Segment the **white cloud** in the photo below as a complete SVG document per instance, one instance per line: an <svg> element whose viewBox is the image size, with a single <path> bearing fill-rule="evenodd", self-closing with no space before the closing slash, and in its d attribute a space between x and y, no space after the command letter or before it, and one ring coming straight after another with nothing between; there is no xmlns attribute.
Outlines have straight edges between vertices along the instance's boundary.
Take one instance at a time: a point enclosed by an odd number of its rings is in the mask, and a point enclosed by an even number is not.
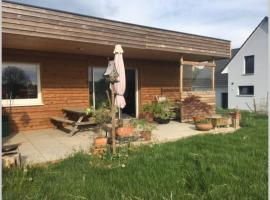
<svg viewBox="0 0 270 200"><path fill-rule="evenodd" d="M69 11L83 14L111 19L127 22L184 32L232 40L232 47L239 47L263 18L267 13L267 0L193 0L138 0L134 1L120 0L49 0L16 0L19 2L25 2L31 4Z"/></svg>

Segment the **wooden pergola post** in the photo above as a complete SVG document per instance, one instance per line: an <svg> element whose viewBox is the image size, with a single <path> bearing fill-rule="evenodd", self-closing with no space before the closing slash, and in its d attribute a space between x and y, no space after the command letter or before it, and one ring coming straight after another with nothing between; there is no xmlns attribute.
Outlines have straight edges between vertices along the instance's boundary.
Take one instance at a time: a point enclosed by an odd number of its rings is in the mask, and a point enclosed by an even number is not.
<svg viewBox="0 0 270 200"><path fill-rule="evenodd" d="M179 70L180 76L179 74L180 82L179 90L180 94L180 100L181 98L181 94L183 90L183 56L181 56L180 61L180 72Z"/></svg>
<svg viewBox="0 0 270 200"><path fill-rule="evenodd" d="M180 83L179 88L179 92L180 104L182 100L183 82L183 56L181 56L180 61L179 77L179 85ZM182 108L180 108L180 121L182 121Z"/></svg>
<svg viewBox="0 0 270 200"><path fill-rule="evenodd" d="M212 90L215 91L215 68L216 64L215 66L215 61L213 58L212 63L213 63L212 72Z"/></svg>

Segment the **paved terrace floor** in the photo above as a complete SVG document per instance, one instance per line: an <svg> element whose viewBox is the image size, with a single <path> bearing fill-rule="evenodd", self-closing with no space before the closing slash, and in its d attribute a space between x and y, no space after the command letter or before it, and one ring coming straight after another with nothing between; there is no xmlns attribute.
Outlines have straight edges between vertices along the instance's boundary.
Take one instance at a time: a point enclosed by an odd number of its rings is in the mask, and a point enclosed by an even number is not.
<svg viewBox="0 0 270 200"><path fill-rule="evenodd" d="M42 163L59 160L63 159L69 156L78 151L82 151L89 152L93 141L94 136L94 132L89 130L89 131L78 132L73 136L69 136L64 132L60 130L54 129L43 129L45 130L32 131L21 133L15 134L8 137L3 138L3 144L5 145L9 144L20 143L20 151L22 156L22 160L24 164L35 164ZM169 124L163 125L158 125L157 130L153 131L152 140L154 142L164 142L173 141L187 137L201 134L205 134L207 132L199 131L195 130L194 125L186 123L180 123L172 120ZM210 133L219 133L232 132L236 129L229 127L231 128L219 128L215 130L210 131Z"/></svg>

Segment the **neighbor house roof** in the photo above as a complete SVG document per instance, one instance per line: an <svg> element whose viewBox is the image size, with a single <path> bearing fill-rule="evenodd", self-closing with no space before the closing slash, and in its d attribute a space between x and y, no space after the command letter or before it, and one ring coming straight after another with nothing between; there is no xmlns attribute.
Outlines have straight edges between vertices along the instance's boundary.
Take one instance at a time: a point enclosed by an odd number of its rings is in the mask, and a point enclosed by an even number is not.
<svg viewBox="0 0 270 200"><path fill-rule="evenodd" d="M140 55L150 58L154 57L157 59L179 60L180 54L187 57L191 55L198 60L202 60L214 58L218 59L230 57L230 41L209 37L179 32L144 26L122 22L99 18L62 11L7 1L2 1L2 15L3 47L8 48L30 49L46 51L64 51L73 53L105 55L111 54L113 46L118 43L122 45L126 52L126 56L133 55Z"/></svg>
<svg viewBox="0 0 270 200"><path fill-rule="evenodd" d="M268 18L266 15L263 19L253 31L241 46L235 55L233 55L231 59L229 61L225 66L221 73L224 74L228 73L228 66L232 60L236 57L237 53L243 48L248 41L253 35L256 31L263 23L268 22Z"/></svg>

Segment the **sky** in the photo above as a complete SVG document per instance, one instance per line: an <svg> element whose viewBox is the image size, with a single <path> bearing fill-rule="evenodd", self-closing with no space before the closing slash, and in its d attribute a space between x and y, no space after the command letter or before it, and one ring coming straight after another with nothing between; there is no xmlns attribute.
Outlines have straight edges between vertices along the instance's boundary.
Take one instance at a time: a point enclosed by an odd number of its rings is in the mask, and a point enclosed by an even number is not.
<svg viewBox="0 0 270 200"><path fill-rule="evenodd" d="M229 40L231 41L232 48L239 48L260 22L267 14L267 0L132 0L134 1L128 0L12 0L18 2L72 12L98 17L148 26L189 33Z"/></svg>

